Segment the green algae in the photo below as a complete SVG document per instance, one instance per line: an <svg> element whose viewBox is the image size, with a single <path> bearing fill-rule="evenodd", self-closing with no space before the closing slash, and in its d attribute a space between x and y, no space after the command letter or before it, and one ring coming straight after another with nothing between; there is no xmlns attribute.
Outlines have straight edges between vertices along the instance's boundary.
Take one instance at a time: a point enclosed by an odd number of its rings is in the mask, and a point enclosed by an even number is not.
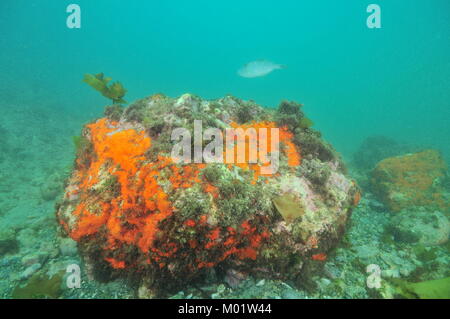
<svg viewBox="0 0 450 319"><path fill-rule="evenodd" d="M412 299L450 299L450 277L440 279L432 280L415 283L410 283L405 281L399 280L395 280L396 287L397 293L401 296L405 298Z"/></svg>
<svg viewBox="0 0 450 319"><path fill-rule="evenodd" d="M248 104L241 104L237 112L237 118L239 123L242 124L250 121L253 120L252 110L249 106Z"/></svg>
<svg viewBox="0 0 450 319"><path fill-rule="evenodd" d="M208 200L208 196L201 191L198 187L194 187L189 189L180 197L176 199L177 206L182 215L184 219L199 219L201 215L208 213L209 209Z"/></svg>
<svg viewBox="0 0 450 319"><path fill-rule="evenodd" d="M127 91L120 82L115 82L108 86L108 83L113 79L109 77L104 77L104 73L100 73L95 75L89 74L85 74L83 81L99 92L105 97L111 99L115 103L127 103L123 98Z"/></svg>
<svg viewBox="0 0 450 319"><path fill-rule="evenodd" d="M219 181L222 175L223 170L221 168L218 164L212 164L203 169L202 174L208 182L213 183L215 183Z"/></svg>
<svg viewBox="0 0 450 319"><path fill-rule="evenodd" d="M90 156L93 150L93 146L90 140L83 135L79 136L73 136L72 139L76 154L78 158L76 165L89 165L91 158Z"/></svg>
<svg viewBox="0 0 450 319"><path fill-rule="evenodd" d="M80 151L83 151L86 146L89 145L90 142L89 141L86 137L82 136L73 136L72 139L77 155Z"/></svg>
<svg viewBox="0 0 450 319"><path fill-rule="evenodd" d="M62 271L50 277L43 273L39 272L35 274L22 286L19 285L15 287L12 293L12 297L15 299L56 299L60 297L62 293L61 286L65 272Z"/></svg>
<svg viewBox="0 0 450 319"><path fill-rule="evenodd" d="M278 108L278 112L282 114L291 115L301 116L301 107L304 105L294 102L290 102L285 100L281 102Z"/></svg>
<svg viewBox="0 0 450 319"><path fill-rule="evenodd" d="M299 123L300 128L304 129L308 129L314 125L314 122L308 118L304 117L302 118L301 119Z"/></svg>
<svg viewBox="0 0 450 319"><path fill-rule="evenodd" d="M418 244L418 245L412 247L413 250L417 257L423 262L429 262L434 261L437 257L437 251L438 251L437 247L428 247L422 244Z"/></svg>
<svg viewBox="0 0 450 319"><path fill-rule="evenodd" d="M283 127L287 127L291 132L295 132L300 126L301 121L304 115L301 109L303 105L295 102L282 101L279 106L276 112L275 119L279 126Z"/></svg>
<svg viewBox="0 0 450 319"><path fill-rule="evenodd" d="M215 184L219 191L219 199L216 203L219 211L220 211L220 220L222 223L236 227L240 224L242 220L247 219L251 216L255 216L259 212L265 212L270 213L272 210L272 205L271 201L260 200L263 198L264 189L258 185L251 185L244 182L232 175L224 176Z"/></svg>
<svg viewBox="0 0 450 319"><path fill-rule="evenodd" d="M277 210L282 216L284 220L289 222L294 220L300 217L304 214L304 209L296 199L292 195L288 194L284 194L273 199L273 203Z"/></svg>

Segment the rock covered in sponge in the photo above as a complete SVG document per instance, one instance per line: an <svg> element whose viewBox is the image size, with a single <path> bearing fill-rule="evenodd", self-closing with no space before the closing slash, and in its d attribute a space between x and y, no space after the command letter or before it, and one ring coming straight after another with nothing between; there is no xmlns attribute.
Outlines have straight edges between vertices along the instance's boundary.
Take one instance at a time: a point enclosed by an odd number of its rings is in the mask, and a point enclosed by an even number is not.
<svg viewBox="0 0 450 319"><path fill-rule="evenodd" d="M129 276L147 290L160 294L205 277L212 268L223 273L234 271L259 277L291 279L301 283L310 271L324 262L311 257L320 254L325 255L337 242L343 233L348 216L360 197L357 186L346 174L342 163L331 146L322 140L319 133L304 124L304 115L299 104L284 101L277 111L263 108L259 105L229 96L216 100L205 100L193 95L187 94L175 99L159 94L138 101L125 109L114 107L113 117L107 116L86 125L81 136L86 141L78 151L74 169L68 181L64 196L57 208L57 217L67 235L77 242L81 254L95 271L103 276ZM174 128L183 127L192 132L194 120L202 120L204 131L208 128L280 128L280 165L276 174L262 174L263 163L202 163L176 164L171 157L172 146L171 135ZM266 138L270 144L270 133Z"/></svg>
<svg viewBox="0 0 450 319"><path fill-rule="evenodd" d="M393 212L398 212L404 209L414 208L416 206L423 206L448 212L449 208L448 200L446 199L443 185L443 181L447 178L447 166L439 152L435 150L426 150L426 151L388 158L379 162L372 172L371 185L372 188L382 202Z"/></svg>

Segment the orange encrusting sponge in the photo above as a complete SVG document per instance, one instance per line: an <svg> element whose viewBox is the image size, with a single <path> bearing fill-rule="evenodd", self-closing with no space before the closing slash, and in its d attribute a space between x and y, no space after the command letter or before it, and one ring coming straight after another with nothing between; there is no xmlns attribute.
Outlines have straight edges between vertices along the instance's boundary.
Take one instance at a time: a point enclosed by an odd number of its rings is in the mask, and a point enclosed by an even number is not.
<svg viewBox="0 0 450 319"><path fill-rule="evenodd" d="M92 151L83 154L86 158L77 160L77 170L74 177L79 188L65 195L67 196L77 193L80 199L72 214L75 217L70 228L68 221L60 221L74 240L79 241L84 237L99 233L105 240L102 247L105 252L105 259L114 269L122 269L130 266L121 248L125 245L135 246L140 250L148 264L154 262L161 268L166 266L165 262L181 250L186 254L186 247L194 251L200 249L223 249L218 257L211 260L197 260L196 268L211 267L233 255L240 259L256 259L259 247L270 235L264 228L258 232L248 221L243 221L238 230L226 226L211 228L206 221L208 216L202 216L199 220L189 219L181 223L187 227L201 227L206 233L203 239L189 240L183 248L169 237L155 245L155 240L164 235L159 227L161 222L174 214L175 210L167 194L158 181L163 170L169 172L165 190L169 192L178 189L186 189L200 183L202 191L212 195L212 200L217 200L220 189L201 178L200 172L208 164L191 164L179 167L175 164L170 157L158 156L156 161L150 162L145 156L152 144L151 138L143 131L132 129L120 129L118 123L103 118L86 126L89 131L87 135L92 143ZM280 131L280 139L285 145L284 150L289 166L299 166L301 161L301 155L292 141L293 134L283 127ZM254 171L254 183L260 175L260 164L244 164L234 164ZM107 190L109 197L103 198L101 189L111 178L118 191ZM244 125L244 129L248 127L261 128L275 128L275 122L262 122ZM270 152L270 133L266 141Z"/></svg>
<svg viewBox="0 0 450 319"><path fill-rule="evenodd" d="M169 159L161 158L155 163L145 163L145 152L151 147L151 140L143 131L139 132L132 129L117 131L114 121L110 123L105 119L101 119L87 126L90 131L91 140L95 154L92 158L88 167L80 167L78 174L81 197L80 203L73 214L78 216L77 225L70 234L73 239L78 240L82 237L96 233L105 225L107 244L106 249L114 250L123 243L134 245L140 248L142 252L147 253L150 249L158 229L158 223L172 214L173 209L167 195L157 183L157 179L160 170L171 163ZM87 197L87 192L98 185L101 180L101 176L106 173L116 177L120 188L120 193L109 202L99 202L91 206L98 207L94 212L88 211L84 202L83 196ZM122 264L109 258L107 259L114 268L122 268Z"/></svg>
<svg viewBox="0 0 450 319"><path fill-rule="evenodd" d="M250 163L250 152L251 150L260 158L267 154L260 153L262 149L261 145L266 145L265 152L270 153L276 151L272 149L274 144L279 149L280 142L284 144L284 153L287 158L287 162L289 166L294 167L301 165L301 155L297 148L293 142L293 134L285 127L279 128L279 139L278 143L273 143L272 138L271 129L277 128L275 122L262 121L264 122L254 122L247 124L240 124L233 122L230 124L233 129L239 129L246 130L251 128L255 129L257 136L257 140L253 141L240 134L238 130L231 130L227 133L230 134L227 138L231 140L232 134L236 134L236 141L245 143L245 163L238 163L237 159L239 150L237 144L235 143L226 146L224 150L224 158L226 159L227 152L233 152L234 156L233 163L228 163L228 167L230 168L234 165L247 170L249 169L253 171L254 177L253 184L257 181L259 176L270 176L277 173L263 174L261 170L262 166L269 166L269 163ZM265 136L260 133L260 129L266 129L266 133ZM264 161L269 161L269 159L265 157ZM256 145L256 149L252 148Z"/></svg>

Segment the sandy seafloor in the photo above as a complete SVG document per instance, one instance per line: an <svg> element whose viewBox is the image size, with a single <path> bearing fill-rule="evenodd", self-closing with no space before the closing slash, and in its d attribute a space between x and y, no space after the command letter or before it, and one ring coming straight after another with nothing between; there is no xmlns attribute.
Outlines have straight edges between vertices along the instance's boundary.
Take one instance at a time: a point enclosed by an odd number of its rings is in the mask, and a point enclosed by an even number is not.
<svg viewBox="0 0 450 319"><path fill-rule="evenodd" d="M54 205L62 190L51 200L46 199L52 181L62 182L70 171L74 158L72 136L79 135L82 125L101 114L86 114L79 118L48 103L49 107L39 107L28 101L19 101L2 108L1 137L6 149L0 162L0 231L15 231L19 244L16 249L0 257L0 298L10 298L14 287L26 281L38 267L48 269L48 273L55 273L74 263L82 265L82 281L80 289L64 289L61 298L136 298L135 291L120 279L106 284L91 280L74 246L61 244L57 236L59 230L55 218ZM406 278L418 272L422 279L438 279L449 275L450 258L447 245L431 248L435 257L431 260L423 260L412 246L387 239L385 229L389 225L391 213L369 193L365 192L358 208L354 210L346 235L336 250L329 255L322 276L313 278L318 285L315 291L296 290L291 283L248 278L232 289L226 282L207 282L201 287L186 287L172 298L199 298L203 297L220 298L370 298L381 296L378 292L366 286L367 275L366 266L370 264L380 265L384 278ZM36 269L30 271L29 265L37 262Z"/></svg>

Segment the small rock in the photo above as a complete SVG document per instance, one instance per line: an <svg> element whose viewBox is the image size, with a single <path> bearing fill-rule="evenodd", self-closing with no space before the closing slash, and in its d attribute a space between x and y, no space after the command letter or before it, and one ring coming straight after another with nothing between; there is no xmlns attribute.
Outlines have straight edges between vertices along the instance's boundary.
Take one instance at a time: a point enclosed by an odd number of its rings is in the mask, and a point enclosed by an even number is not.
<svg viewBox="0 0 450 319"><path fill-rule="evenodd" d="M185 295L184 297L184 293L185 292L181 291L176 294L170 297L169 299L184 299Z"/></svg>
<svg viewBox="0 0 450 319"><path fill-rule="evenodd" d="M35 231L33 229L29 228L25 228L19 232L17 238L20 243L21 250L22 249L37 249L36 245L37 245L36 239L37 235Z"/></svg>
<svg viewBox="0 0 450 319"><path fill-rule="evenodd" d="M50 259L54 259L58 256L60 252L58 248L58 247L55 246L53 242L44 242L46 243L42 243L39 249L39 251L43 252L47 252Z"/></svg>
<svg viewBox="0 0 450 319"><path fill-rule="evenodd" d="M219 293L223 293L226 289L225 285L224 284L220 284L217 288L217 292Z"/></svg>
<svg viewBox="0 0 450 319"><path fill-rule="evenodd" d="M259 286L264 286L265 282L265 280L263 279L259 281L256 285L256 286L261 287Z"/></svg>
<svg viewBox="0 0 450 319"><path fill-rule="evenodd" d="M25 255L21 260L22 265L26 266L30 266L36 264L44 264L48 258L48 253L44 252L36 252L38 253L34 253L27 255Z"/></svg>
<svg viewBox="0 0 450 319"><path fill-rule="evenodd" d="M282 282L281 285L285 288L289 289L293 289L291 286L286 283Z"/></svg>
<svg viewBox="0 0 450 319"><path fill-rule="evenodd" d="M5 231L0 231L0 256L1 256L7 253L13 252L17 250L18 250L18 241L17 241L15 232L12 230L3 230Z"/></svg>
<svg viewBox="0 0 450 319"><path fill-rule="evenodd" d="M20 277L21 280L26 279L27 279L32 276L35 272L39 270L42 266L40 263L35 263L37 264L34 264L25 269L21 274Z"/></svg>
<svg viewBox="0 0 450 319"><path fill-rule="evenodd" d="M437 211L415 210L404 210L391 219L391 228L394 238L399 241L406 243L420 243L426 245L439 245L447 242L450 234L450 223L447 217L443 214Z"/></svg>
<svg viewBox="0 0 450 319"><path fill-rule="evenodd" d="M301 299L305 297L294 289L288 289L290 290L283 291L282 294L282 298L287 299Z"/></svg>
<svg viewBox="0 0 450 319"><path fill-rule="evenodd" d="M329 279L325 278L321 278L320 281L321 285L325 286L324 287L328 286L331 282Z"/></svg>
<svg viewBox="0 0 450 319"><path fill-rule="evenodd" d="M155 298L155 294L154 291L153 291L145 286L146 285L141 285L138 289L138 298L141 299L151 299Z"/></svg>
<svg viewBox="0 0 450 319"><path fill-rule="evenodd" d="M64 238L60 240L60 246L59 244L60 251L63 256L73 256L77 255L78 250L77 249L77 242L73 240L70 238Z"/></svg>
<svg viewBox="0 0 450 319"><path fill-rule="evenodd" d="M382 270L382 277L387 278L398 278L400 277L400 273L399 269L393 268L390 269Z"/></svg>
<svg viewBox="0 0 450 319"><path fill-rule="evenodd" d="M245 278L247 278L247 274L244 273L233 269L229 269L226 273L225 279L224 279L227 284L232 288L234 289L238 287Z"/></svg>
<svg viewBox="0 0 450 319"><path fill-rule="evenodd" d="M380 202L374 199L373 199L369 201L369 205L372 210L379 212L379 211L383 211L385 208L385 206Z"/></svg>
<svg viewBox="0 0 450 319"><path fill-rule="evenodd" d="M355 247L356 255L357 253L358 258L362 259L365 263L369 263L375 261L375 258L378 256L379 252L378 248L375 246L366 245L363 245Z"/></svg>

